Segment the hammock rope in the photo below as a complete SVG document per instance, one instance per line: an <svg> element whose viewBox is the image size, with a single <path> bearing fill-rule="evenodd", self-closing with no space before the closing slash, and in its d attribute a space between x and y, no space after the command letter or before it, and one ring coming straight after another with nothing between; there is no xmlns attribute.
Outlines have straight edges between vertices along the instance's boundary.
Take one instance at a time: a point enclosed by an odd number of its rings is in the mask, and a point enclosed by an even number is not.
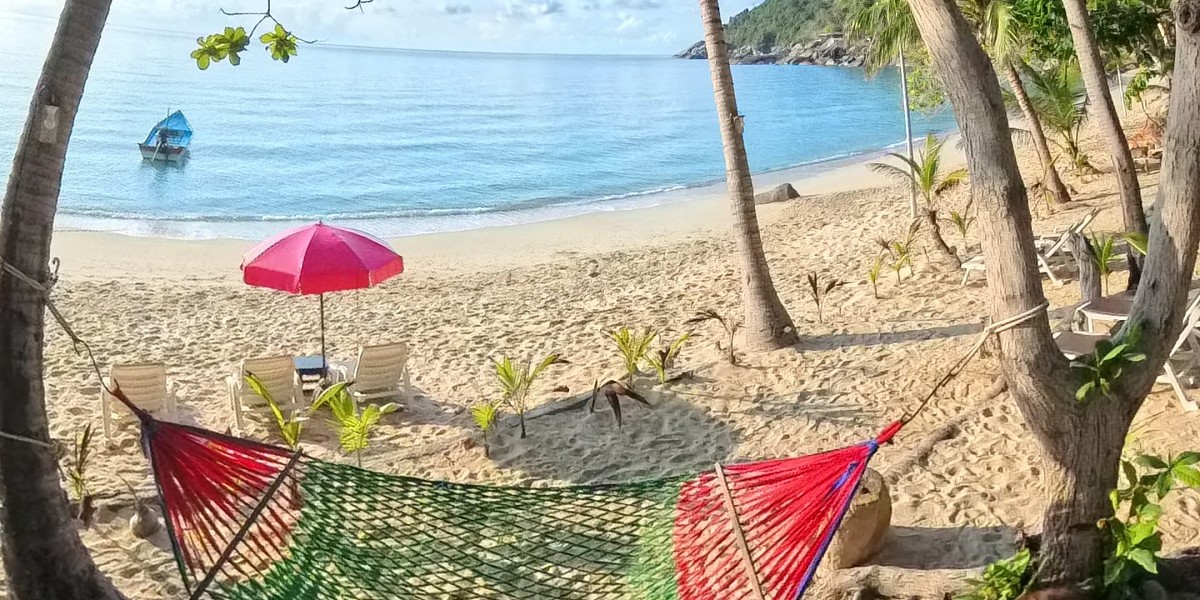
<svg viewBox="0 0 1200 600"><path fill-rule="evenodd" d="M207 597L217 600L492 600L800 600L851 505L871 457L923 411L940 390L963 370L992 334L1021 325L1046 311L1046 302L984 328L977 342L933 387L919 405L866 442L809 456L727 465L696 474L631 483L561 487L502 487L435 481L375 472L313 458L302 452L158 420L129 401L115 381L109 391L142 422L142 447L151 463L177 565L191 600ZM90 349L49 300L49 289L4 261L3 270L42 293L50 311L81 354L86 352L98 377L101 372Z"/></svg>

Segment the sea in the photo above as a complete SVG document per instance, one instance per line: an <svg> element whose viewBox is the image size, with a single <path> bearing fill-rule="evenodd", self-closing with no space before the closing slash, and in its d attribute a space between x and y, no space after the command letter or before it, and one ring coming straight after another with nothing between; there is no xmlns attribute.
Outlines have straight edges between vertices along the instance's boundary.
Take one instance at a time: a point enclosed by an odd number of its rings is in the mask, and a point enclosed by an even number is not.
<svg viewBox="0 0 1200 600"><path fill-rule="evenodd" d="M194 36L111 26L106 31L90 75L69 146L57 218L59 228L178 238L259 238L288 225L321 219L391 237L493 226L681 201L689 190L724 180L723 156L707 63L661 56L602 56L460 53L353 47L324 43L303 47L288 65L273 61L258 45L250 48L237 68L221 62L202 72L190 58ZM751 170L759 173L797 167L813 172L899 145L905 138L897 72L887 69L872 79L853 68L772 65L732 67ZM0 14L0 185L4 185L30 100L55 25L52 19ZM144 162L136 146L172 110L182 110L195 131L189 160L179 165ZM953 115L949 111L915 116L914 137L954 128Z"/></svg>

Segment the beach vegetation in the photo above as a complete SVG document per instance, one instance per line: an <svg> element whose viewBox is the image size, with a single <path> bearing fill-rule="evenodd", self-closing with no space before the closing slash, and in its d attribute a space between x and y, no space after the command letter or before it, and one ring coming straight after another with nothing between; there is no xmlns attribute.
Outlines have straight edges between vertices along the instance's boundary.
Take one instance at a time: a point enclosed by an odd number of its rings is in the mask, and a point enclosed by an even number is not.
<svg viewBox="0 0 1200 600"><path fill-rule="evenodd" d="M68 489L75 512L74 516L88 525L93 505L93 498L90 488L90 468L92 457L92 444L94 437L94 431L91 423L87 423L73 436L73 444L67 457L67 464L64 474L68 485Z"/></svg>
<svg viewBox="0 0 1200 600"><path fill-rule="evenodd" d="M361 467L362 453L368 446L371 432L384 416L397 411L400 406L394 403L379 405L373 403L361 408L351 392L352 381L336 383L320 392L310 408L313 412L328 404L332 417L329 423L337 432L340 447L344 453L355 455L357 465Z"/></svg>
<svg viewBox="0 0 1200 600"><path fill-rule="evenodd" d="M624 373L621 377L629 386L633 387L633 378L641 372L641 364L649 356L651 347L658 334L654 329L647 327L639 332L627 327L623 326L606 334L616 344L618 351L622 358Z"/></svg>
<svg viewBox="0 0 1200 600"><path fill-rule="evenodd" d="M948 220L955 228L959 234L965 246L967 242L967 238L970 230L975 221L975 217L970 215L970 200L961 212L955 211L948 211Z"/></svg>
<svg viewBox="0 0 1200 600"><path fill-rule="evenodd" d="M1107 295L1109 291L1109 280L1113 270L1112 264L1116 254L1116 248L1115 244L1116 236L1096 234L1086 239L1092 250L1093 259L1103 283L1103 294Z"/></svg>
<svg viewBox="0 0 1200 600"><path fill-rule="evenodd" d="M1033 558L1029 548L1023 548L1013 556L999 560L986 566L980 578L967 580L971 590L963 594L956 596L954 600L1014 600L1022 595L1029 582Z"/></svg>
<svg viewBox="0 0 1200 600"><path fill-rule="evenodd" d="M306 416L300 413L285 414L272 395L263 381L253 373L248 372L244 374L244 382L254 393L265 400L272 414L281 437L288 447L294 449L298 447L303 426Z"/></svg>
<svg viewBox="0 0 1200 600"><path fill-rule="evenodd" d="M1121 462L1121 473L1123 484L1112 490L1109 497L1114 515L1102 520L1098 525L1107 535L1107 548L1103 572L1103 586L1107 600L1133 600L1141 597L1137 592L1137 585L1146 578L1157 573L1162 541L1159 525L1165 498L1177 489L1200 489L1200 452L1184 452L1176 456L1162 457L1144 454Z"/></svg>
<svg viewBox="0 0 1200 600"><path fill-rule="evenodd" d="M589 404L589 414L594 412L597 399L602 395L607 400L613 412L618 428L622 427L622 409L620 403L622 399L630 399L642 404L648 408L652 407L650 403L641 395L620 381L610 380L602 384L595 382Z"/></svg>
<svg viewBox="0 0 1200 600"><path fill-rule="evenodd" d="M909 228L903 241L894 241L890 242L889 252L892 259L890 266L896 276L897 284L901 283L901 272L905 266L913 269L912 254L914 240L917 227L917 223L915 223Z"/></svg>
<svg viewBox="0 0 1200 600"><path fill-rule="evenodd" d="M907 157L897 153L889 153L885 155L901 162L903 166L877 162L869 163L868 167L874 171L915 186L928 209L933 209L936 205L936 199L943 193L967 181L968 173L966 168L959 168L946 171L942 169L942 149L947 139L938 140L934 134L930 133L925 138L924 145L918 152L918 156L911 160Z"/></svg>
<svg viewBox="0 0 1200 600"><path fill-rule="evenodd" d="M809 272L806 276L810 296L816 307L818 323L823 323L823 302L828 294L833 290L846 284L846 282L840 279L828 278L822 280L821 275L815 272Z"/></svg>
<svg viewBox="0 0 1200 600"><path fill-rule="evenodd" d="M678 356L686 343L690 340L693 335L691 332L685 332L665 346L649 353L646 358L647 362L655 372L661 385L668 383L668 372L673 367Z"/></svg>
<svg viewBox="0 0 1200 600"><path fill-rule="evenodd" d="M885 254L882 252L877 252L871 267L868 271L868 279L872 287L873 296L875 299L879 299L878 288L878 280L885 262Z"/></svg>
<svg viewBox="0 0 1200 600"><path fill-rule="evenodd" d="M1098 396L1107 397L1112 394L1115 383L1129 366L1146 360L1146 356L1139 348L1141 337L1141 328L1135 324L1124 327L1114 338L1099 341L1092 354L1082 356L1070 362L1070 366L1079 376L1081 383L1076 389L1075 398L1078 402L1086 402Z"/></svg>
<svg viewBox="0 0 1200 600"><path fill-rule="evenodd" d="M1143 256L1147 255L1148 249L1148 244L1149 240L1147 235L1137 232L1122 232L1119 237L1127 244L1128 248Z"/></svg>
<svg viewBox="0 0 1200 600"><path fill-rule="evenodd" d="M525 414L528 408L529 398L533 385L548 368L555 365L568 364L570 363L555 352L546 356L535 365L532 361L525 363L517 363L507 356L503 356L498 360L493 360L494 376L501 390L501 403L507 406L519 417L522 440L527 437Z"/></svg>
<svg viewBox="0 0 1200 600"><path fill-rule="evenodd" d="M741 324L728 319L713 309L703 309L684 323L688 325L698 325L707 322L715 322L720 325L724 333L725 341L724 346L719 340L717 344L718 350L723 350L726 354L727 361L732 365L737 365L738 361L734 346L734 338Z"/></svg>
<svg viewBox="0 0 1200 600"><path fill-rule="evenodd" d="M1026 66L1024 72L1031 86L1029 98L1042 123L1055 135L1057 144L1065 153L1077 173L1093 173L1097 170L1091 165L1080 144L1080 132L1086 118L1087 96L1077 64L1071 60L1059 64L1040 67Z"/></svg>
<svg viewBox="0 0 1200 600"><path fill-rule="evenodd" d="M471 407L470 412L475 425L482 431L485 457L490 457L489 432L493 429L496 421L499 415L499 403L485 400L477 403Z"/></svg>

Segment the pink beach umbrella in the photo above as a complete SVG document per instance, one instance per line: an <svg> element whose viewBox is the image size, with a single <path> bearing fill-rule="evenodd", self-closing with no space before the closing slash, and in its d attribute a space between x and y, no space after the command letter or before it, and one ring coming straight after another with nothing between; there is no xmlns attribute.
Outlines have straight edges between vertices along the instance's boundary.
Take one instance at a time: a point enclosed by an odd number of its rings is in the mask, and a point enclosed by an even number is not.
<svg viewBox="0 0 1200 600"><path fill-rule="evenodd" d="M284 291L292 294L319 295L322 369L325 365L325 340L324 293L367 288L403 272L403 259L383 241L359 231L331 226L319 222L282 232L262 242L245 254L241 267L244 282L250 285Z"/></svg>

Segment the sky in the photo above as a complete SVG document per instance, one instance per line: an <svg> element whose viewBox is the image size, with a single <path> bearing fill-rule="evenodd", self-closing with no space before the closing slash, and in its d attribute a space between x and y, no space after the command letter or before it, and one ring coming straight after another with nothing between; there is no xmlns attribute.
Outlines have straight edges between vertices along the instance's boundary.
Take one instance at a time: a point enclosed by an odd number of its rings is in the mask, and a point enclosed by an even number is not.
<svg viewBox="0 0 1200 600"><path fill-rule="evenodd" d="M696 0L374 0L353 11L345 8L356 0L272 0L272 14L299 36L333 44L438 50L580 54L673 54L703 38ZM220 11L263 11L268 0L113 0L109 24L199 35L212 32L224 26L254 26L254 16L223 16ZM57 16L63 0L0 0L0 11L43 16ZM722 12L726 18L762 0L722 0Z"/></svg>

